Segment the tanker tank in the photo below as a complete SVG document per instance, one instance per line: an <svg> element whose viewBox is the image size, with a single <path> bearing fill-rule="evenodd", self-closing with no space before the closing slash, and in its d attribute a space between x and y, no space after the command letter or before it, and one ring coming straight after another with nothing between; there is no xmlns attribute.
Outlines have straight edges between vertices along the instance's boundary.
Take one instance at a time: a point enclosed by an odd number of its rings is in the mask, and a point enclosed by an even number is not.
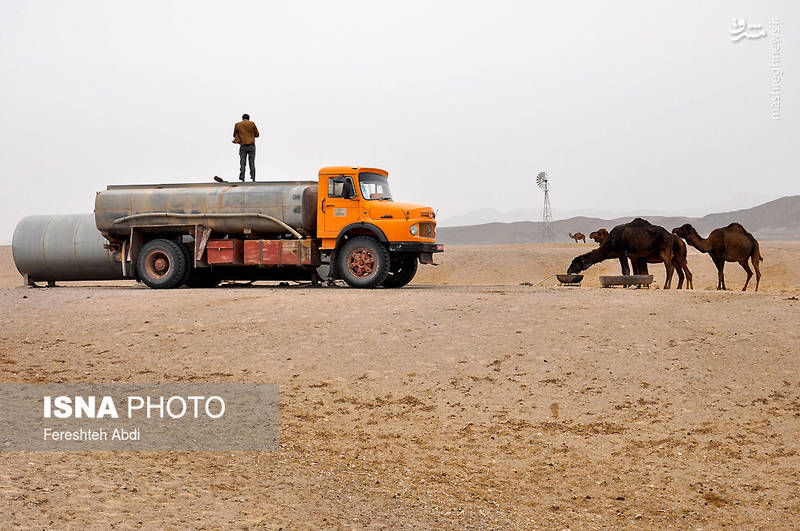
<svg viewBox="0 0 800 531"><path fill-rule="evenodd" d="M248 231L266 235L293 232L306 236L315 234L317 219L317 181L287 181L280 182L230 183L202 183L110 186L97 194L95 202L95 219L97 227L102 233L124 237L128 236L132 227L145 229L149 226L157 226L161 232L169 231L180 232L189 226L202 225L218 233L242 234Z"/></svg>
<svg viewBox="0 0 800 531"><path fill-rule="evenodd" d="M12 253L16 267L28 283L39 281L75 281L112 280L123 279L121 263L115 260L112 252L104 247L108 242L96 228L94 216L90 214L73 214L71 215L45 215L24 217L16 226L12 241Z"/></svg>

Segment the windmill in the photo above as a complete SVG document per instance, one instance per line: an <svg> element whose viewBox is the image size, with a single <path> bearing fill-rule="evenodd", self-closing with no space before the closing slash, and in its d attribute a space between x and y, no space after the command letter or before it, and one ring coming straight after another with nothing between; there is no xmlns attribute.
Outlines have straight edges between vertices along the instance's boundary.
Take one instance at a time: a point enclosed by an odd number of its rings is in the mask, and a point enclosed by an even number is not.
<svg viewBox="0 0 800 531"><path fill-rule="evenodd" d="M553 234L551 226L552 218L552 214L549 195L549 175L545 172L540 172L536 178L536 183L544 192L543 221L543 239L546 241L553 239Z"/></svg>

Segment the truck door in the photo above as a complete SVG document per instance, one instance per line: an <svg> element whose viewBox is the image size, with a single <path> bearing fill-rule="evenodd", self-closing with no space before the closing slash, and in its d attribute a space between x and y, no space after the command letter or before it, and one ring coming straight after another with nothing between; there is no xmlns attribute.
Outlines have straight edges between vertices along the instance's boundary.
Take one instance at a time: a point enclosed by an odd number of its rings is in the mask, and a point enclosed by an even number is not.
<svg viewBox="0 0 800 531"><path fill-rule="evenodd" d="M323 204L324 229L328 237L335 237L344 226L359 220L359 202L353 178L349 176L341 175L337 177L329 177L327 195Z"/></svg>

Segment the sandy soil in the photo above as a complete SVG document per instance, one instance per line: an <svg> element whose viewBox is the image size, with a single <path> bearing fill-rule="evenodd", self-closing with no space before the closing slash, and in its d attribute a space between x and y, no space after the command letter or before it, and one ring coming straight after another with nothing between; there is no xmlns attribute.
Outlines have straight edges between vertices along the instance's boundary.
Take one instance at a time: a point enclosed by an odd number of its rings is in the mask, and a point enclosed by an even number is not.
<svg viewBox="0 0 800 531"><path fill-rule="evenodd" d="M265 528L509 528L684 527L792 528L800 515L800 358L800 300L790 269L800 258L800 242L763 242L762 292L716 292L716 273L708 256L690 254L696 291L596 289L597 274L617 272L616 263L590 269L582 288L519 286L563 270L574 255L592 248L587 244L454 247L442 257L440 268L426 267L414 286L402 290L245 286L200 290L154 291L127 282L38 289L21 287L7 248L0 248L0 378L4 381L236 381L280 383L281 445L277 452L220 454L177 452L119 453L0 452L0 509L6 526L34 527ZM728 264L728 286L740 288L745 277L737 264ZM663 267L650 267L662 279Z"/></svg>

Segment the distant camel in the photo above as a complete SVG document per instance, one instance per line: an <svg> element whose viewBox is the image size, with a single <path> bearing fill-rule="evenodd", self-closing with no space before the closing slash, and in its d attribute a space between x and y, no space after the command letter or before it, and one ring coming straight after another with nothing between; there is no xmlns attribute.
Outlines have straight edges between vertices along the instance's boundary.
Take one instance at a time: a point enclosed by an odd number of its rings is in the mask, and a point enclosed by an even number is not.
<svg viewBox="0 0 800 531"><path fill-rule="evenodd" d="M620 263L623 275L630 275L629 257L633 266L635 275L646 270L647 258L657 255L665 265L667 274L664 289L669 289L674 269L672 264L673 254L673 235L662 227L654 225L641 218L636 218L629 223L618 225L611 230L607 239L602 242L598 248L575 258L568 268L567 274L577 274L594 264L610 258L618 258Z"/></svg>
<svg viewBox="0 0 800 531"><path fill-rule="evenodd" d="M571 234L573 233L568 233L570 238L574 239L576 243L580 240L582 240L584 244L585 242L586 244L586 237L583 233L577 232L579 233Z"/></svg>
<svg viewBox="0 0 800 531"><path fill-rule="evenodd" d="M760 263L763 259L760 254L759 245L756 239L738 223L732 223L725 227L714 229L707 238L701 238L691 224L685 224L680 227L673 229L673 233L685 239L691 245L703 253L708 253L711 257L718 270L718 284L717 289L726 290L723 273L725 262L738 262L746 272L747 278L742 291L746 291L749 282L753 274L748 264L748 259L751 260L756 273L756 283L755 290L757 292L761 275L760 270Z"/></svg>
<svg viewBox="0 0 800 531"><path fill-rule="evenodd" d="M601 228L597 230L590 233L589 238L593 240L598 243L602 243L608 236L608 232L605 228Z"/></svg>
<svg viewBox="0 0 800 531"><path fill-rule="evenodd" d="M676 289L682 289L684 280L686 277L686 289L693 289L693 277L686 260L687 254L687 249L685 244L680 237L673 235L673 253L672 264L678 277L678 284ZM591 233L589 237L593 239L600 244L610 235L606 229L602 228ZM662 259L658 256L647 256L646 263L661 263ZM645 270L639 274L647 274L646 265Z"/></svg>

